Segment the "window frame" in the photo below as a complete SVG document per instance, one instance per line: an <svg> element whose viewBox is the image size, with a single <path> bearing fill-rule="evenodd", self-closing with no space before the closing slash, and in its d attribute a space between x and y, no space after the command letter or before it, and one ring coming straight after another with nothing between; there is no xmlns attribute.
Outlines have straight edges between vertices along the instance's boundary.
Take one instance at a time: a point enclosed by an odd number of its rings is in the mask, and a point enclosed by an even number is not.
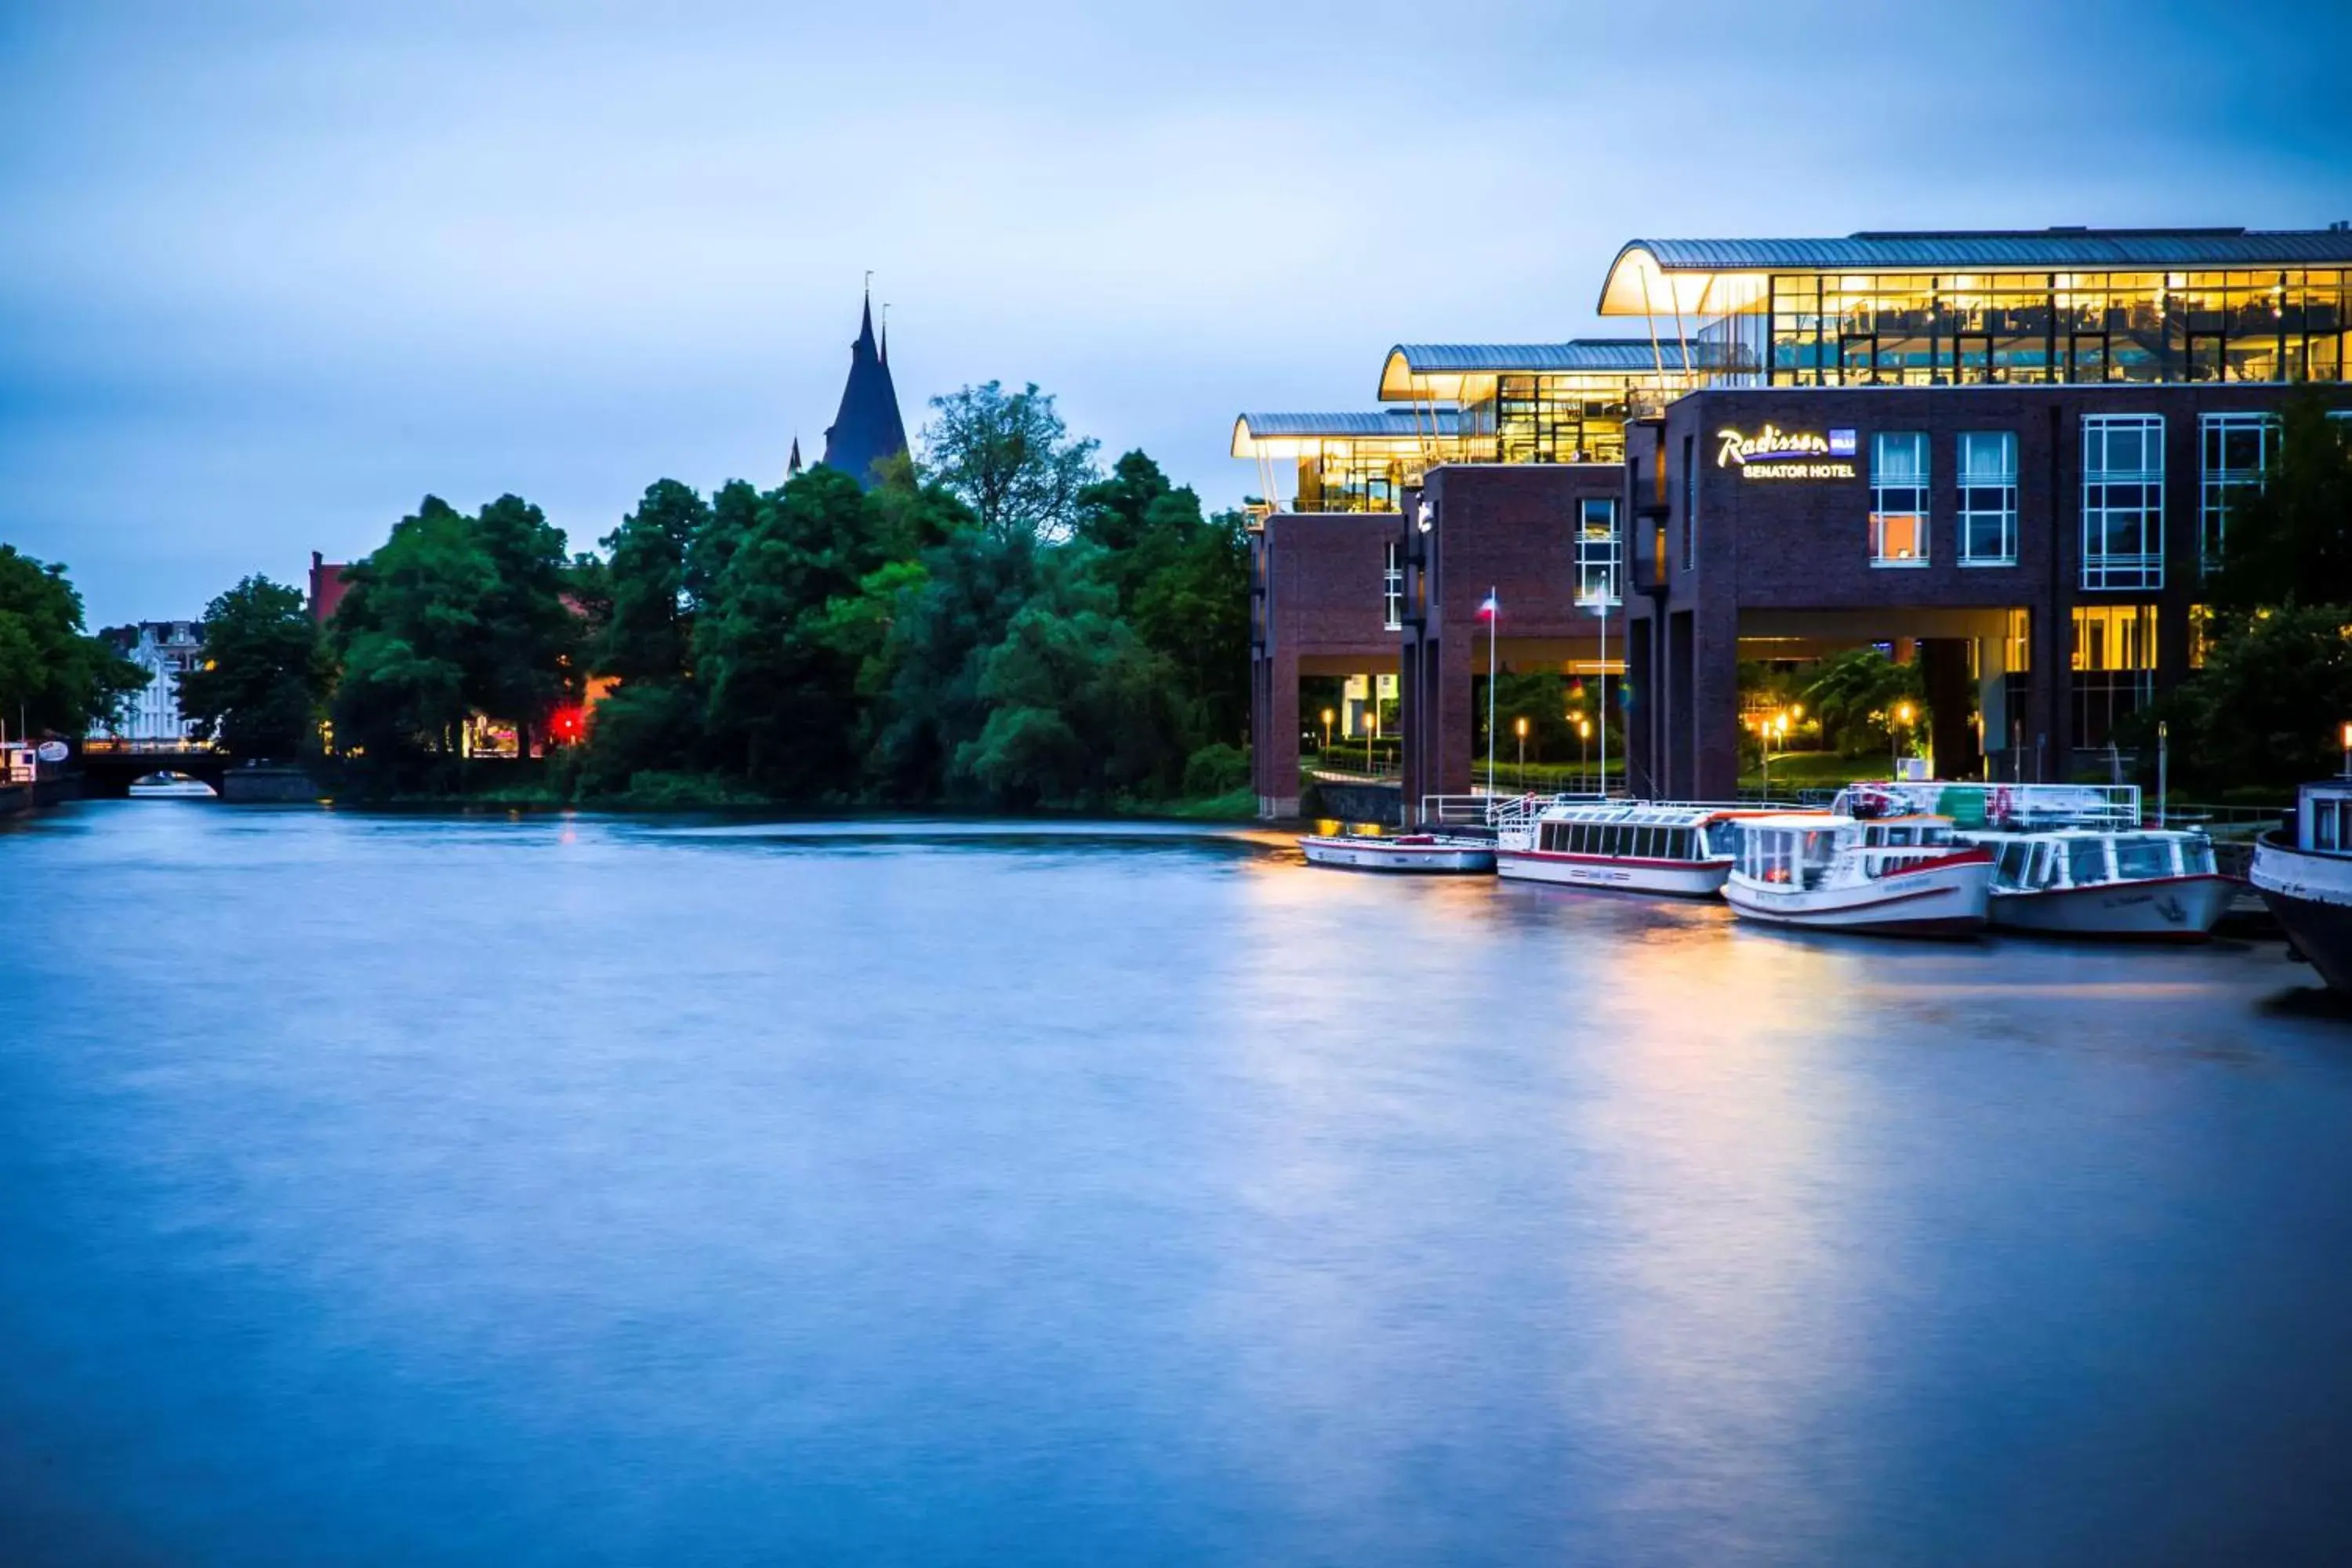
<svg viewBox="0 0 2352 1568"><path fill-rule="evenodd" d="M1579 499L1577 515L1575 604L1580 608L1615 608L1622 604L1619 561L1622 540L1622 498L1587 496ZM1606 513L1606 528L1603 533L1595 533L1593 521L1596 510ZM1591 591L1596 574L1603 580L1603 591L1597 595Z"/></svg>
<svg viewBox="0 0 2352 1568"><path fill-rule="evenodd" d="M2200 574L2210 574L2222 563L2228 515L2239 491L2250 489L2258 494L2266 489L2283 433L2283 417L2275 411L2224 411L2201 413L2199 418L2200 489L2199 555ZM2215 459L2226 456L2229 436L2248 431L2255 433L2258 442L2258 462L2253 469L2237 468Z"/></svg>
<svg viewBox="0 0 2352 1568"><path fill-rule="evenodd" d="M2165 567L2166 419L2160 413L2084 414L2082 420L2079 586L2085 591L2162 591ZM2144 462L2137 468L2117 468L2108 464L2112 437L2128 430L2139 433ZM2117 552L2106 548L2116 518L2137 517L2139 550ZM2137 502L2116 504L2111 492L2137 491ZM2095 441L2097 447L2097 466L2093 461Z"/></svg>
<svg viewBox="0 0 2352 1568"><path fill-rule="evenodd" d="M1891 430L1873 432L1870 481L1869 545L1872 568L1905 569L1924 568L1932 564L1932 441L1925 431ZM1916 473L1898 484L1885 478L1885 459L1892 442L1907 442L1919 459ZM1913 556L1887 554L1885 529L1889 520L1908 519L1916 550ZM1893 500L1908 497L1908 505L1888 504Z"/></svg>
<svg viewBox="0 0 2352 1568"><path fill-rule="evenodd" d="M1974 568L2012 566L2018 563L2020 442L2015 430L1966 430L1956 434L1955 462L1958 490L1956 561L1959 566ZM1992 440L2006 443L2007 466L1990 483L1972 474L1969 462L1971 441ZM2000 545L1997 554L1975 553L1974 523L1990 517ZM1990 507L1981 504L1989 496L1995 503Z"/></svg>

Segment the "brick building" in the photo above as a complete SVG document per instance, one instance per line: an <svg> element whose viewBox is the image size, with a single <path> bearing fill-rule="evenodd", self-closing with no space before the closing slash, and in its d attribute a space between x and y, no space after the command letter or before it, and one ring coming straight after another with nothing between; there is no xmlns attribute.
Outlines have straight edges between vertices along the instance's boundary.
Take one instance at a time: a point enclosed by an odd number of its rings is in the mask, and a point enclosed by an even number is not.
<svg viewBox="0 0 2352 1568"><path fill-rule="evenodd" d="M1377 414L1243 416L1234 452L1260 460L1265 489L1254 583L1256 766L1263 808L1296 809L1300 732L1297 680L1340 665L1399 678L1405 800L1471 788L1485 671L1548 668L1612 679L1626 729L1628 788L1651 796L1723 798L1737 785L1741 660L1805 661L1874 642L1919 662L1935 721L1931 751L1946 776L2064 777L2115 738L2116 722L2194 667L2200 578L2222 548L2231 499L2263 482L2288 399L2315 393L2352 417L2352 227L2319 230L2089 230L1865 234L1841 239L1637 241L1622 249L1601 285L1601 314L1643 318L1644 336L1536 345L1398 345L1383 363ZM1491 591L1500 603L1499 633L1478 611Z"/></svg>

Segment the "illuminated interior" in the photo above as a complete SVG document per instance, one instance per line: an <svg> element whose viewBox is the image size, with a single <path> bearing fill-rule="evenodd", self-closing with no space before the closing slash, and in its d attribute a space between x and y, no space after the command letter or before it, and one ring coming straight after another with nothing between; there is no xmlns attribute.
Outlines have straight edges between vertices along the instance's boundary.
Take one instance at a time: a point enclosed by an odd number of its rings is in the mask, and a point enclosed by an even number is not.
<svg viewBox="0 0 2352 1568"><path fill-rule="evenodd" d="M1263 510L1298 512L1393 512L1399 510L1403 489L1419 482L1428 466L1464 459L1454 410L1438 408L1361 413L1288 414L1246 413L1236 418L1231 447L1232 456L1259 462Z"/></svg>
<svg viewBox="0 0 2352 1568"><path fill-rule="evenodd" d="M2053 230L2032 233L1857 235L1843 240L1635 241L1621 250L1601 289L1601 314L1642 317L1664 342L1717 345L1762 368L1761 381L1776 385L2344 381L2352 353L2352 265L2303 265L2305 254L2344 262L2352 237L2338 233L2264 235L2238 230L2126 231Z"/></svg>

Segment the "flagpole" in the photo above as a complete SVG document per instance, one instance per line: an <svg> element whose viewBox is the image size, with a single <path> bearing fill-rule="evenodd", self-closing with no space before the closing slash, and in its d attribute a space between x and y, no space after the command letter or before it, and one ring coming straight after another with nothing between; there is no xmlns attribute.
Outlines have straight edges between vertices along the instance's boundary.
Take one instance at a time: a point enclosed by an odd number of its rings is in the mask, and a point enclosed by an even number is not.
<svg viewBox="0 0 2352 1568"><path fill-rule="evenodd" d="M1495 730L1497 665L1496 647L1499 630L1499 607L1498 588L1490 586L1489 604L1490 653L1487 785L1490 803L1495 792Z"/></svg>
<svg viewBox="0 0 2352 1568"><path fill-rule="evenodd" d="M1614 584L1614 565L1612 561L1610 576L1600 603L1601 629L1599 670L1601 733L1599 793L1604 796L1608 795L1606 769L1607 761L1606 723L1608 696L1607 684L1607 629L1609 594Z"/></svg>

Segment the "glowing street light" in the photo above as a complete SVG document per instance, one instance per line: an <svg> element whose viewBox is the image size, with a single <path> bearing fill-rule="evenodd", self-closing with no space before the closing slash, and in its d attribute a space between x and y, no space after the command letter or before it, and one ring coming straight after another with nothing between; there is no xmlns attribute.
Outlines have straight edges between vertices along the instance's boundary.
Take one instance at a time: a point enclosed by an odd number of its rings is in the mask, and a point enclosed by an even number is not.
<svg viewBox="0 0 2352 1568"><path fill-rule="evenodd" d="M1517 766L1522 785L1525 781L1525 753L1527 738L1529 731L1529 721L1525 715L1516 718L1514 726L1517 745Z"/></svg>
<svg viewBox="0 0 2352 1568"><path fill-rule="evenodd" d="M1580 742L1580 773L1589 771L1590 760L1589 744L1591 733L1591 726L1589 718L1579 715L1576 721Z"/></svg>
<svg viewBox="0 0 2352 1568"><path fill-rule="evenodd" d="M1327 707L1321 710L1321 718L1324 729L1323 749L1328 752L1330 748L1332 728L1336 712L1330 708Z"/></svg>
<svg viewBox="0 0 2352 1568"><path fill-rule="evenodd" d="M1896 733L1896 724L1906 730L1912 726L1916 710L1911 702L1905 700L1897 704L1894 712L1895 724L1890 724L1890 763L1893 770L1899 773L1899 742Z"/></svg>

